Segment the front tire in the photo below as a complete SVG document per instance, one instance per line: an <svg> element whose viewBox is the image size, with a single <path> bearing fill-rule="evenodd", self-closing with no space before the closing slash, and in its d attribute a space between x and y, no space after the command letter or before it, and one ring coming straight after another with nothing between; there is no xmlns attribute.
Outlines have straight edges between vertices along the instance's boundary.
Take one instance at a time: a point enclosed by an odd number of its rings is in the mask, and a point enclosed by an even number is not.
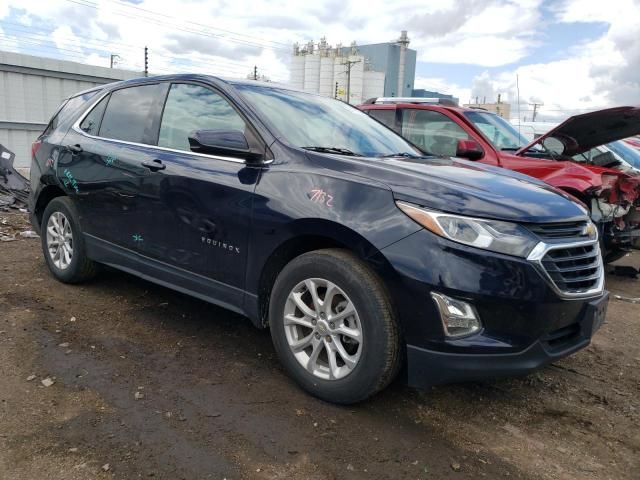
<svg viewBox="0 0 640 480"><path fill-rule="evenodd" d="M387 386L397 373L400 361L400 344L398 326L389 296L381 280L365 263L346 250L327 249L306 253L292 260L282 271L275 282L270 301L269 317L272 339L279 358L287 371L302 388L323 400L343 404L350 404L364 400Z"/></svg>
<svg viewBox="0 0 640 480"><path fill-rule="evenodd" d="M79 225L77 212L71 200L67 197L55 197L47 206L43 214L41 226L41 237L43 253L49 269L56 279L65 283L79 283L94 277L97 271L97 264L87 257L85 244Z"/></svg>

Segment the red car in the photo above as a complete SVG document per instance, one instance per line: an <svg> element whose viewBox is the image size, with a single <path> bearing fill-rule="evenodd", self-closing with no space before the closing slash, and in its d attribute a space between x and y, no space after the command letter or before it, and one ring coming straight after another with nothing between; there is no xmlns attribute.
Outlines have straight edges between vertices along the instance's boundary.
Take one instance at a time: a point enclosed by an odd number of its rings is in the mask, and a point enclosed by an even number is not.
<svg viewBox="0 0 640 480"><path fill-rule="evenodd" d="M511 124L499 116L484 110L459 107L449 100L413 98L380 98L369 100L359 108L402 135L429 154L444 156L455 156L513 170L539 179L568 193L589 208L593 220L599 228L605 261L610 262L622 257L630 249L634 239L640 237L640 177L626 174L614 168L616 160L608 156L595 156L588 161L579 161L573 158L598 146L640 133L640 107L620 107L574 116L529 144Z"/></svg>

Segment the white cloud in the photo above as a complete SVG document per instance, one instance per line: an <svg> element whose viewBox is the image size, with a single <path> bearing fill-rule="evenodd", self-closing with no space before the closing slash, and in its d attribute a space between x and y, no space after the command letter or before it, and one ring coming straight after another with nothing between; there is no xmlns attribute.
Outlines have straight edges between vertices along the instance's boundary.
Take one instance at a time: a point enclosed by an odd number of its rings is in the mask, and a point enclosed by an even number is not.
<svg viewBox="0 0 640 480"><path fill-rule="evenodd" d="M408 29L412 47L419 51L419 61L477 65L496 68L506 67L527 57L544 37L544 26L553 21L566 23L600 21L610 26L602 38L564 51L564 58L544 64L532 64L509 69L491 77L484 73L466 87L461 79L454 85L445 78L418 77L415 86L452 93L465 102L474 94L490 97L502 92L504 100L515 99L515 76L519 75L522 98L540 97L545 102L541 115L556 115L623 102L639 103L640 81L640 44L637 32L640 0L566 0L552 3L553 15L542 17L542 0L397 0L327 0L319 2L294 2L290 0L165 0L161 3L149 0L136 4L111 0L92 0L93 8L62 0L0 0L0 17L23 24L21 33L8 24L3 36L20 37L24 44L42 42L42 37L36 37L39 25L56 25L55 32L44 39L54 43L67 58L108 66L110 54L119 54L119 67L141 71L143 67L143 47L148 46L151 73L195 71L226 76L244 76L257 65L260 73L279 81L287 81L291 44L295 41L304 42L326 36L330 43L347 45L355 38L360 44L396 40L401 29ZM52 54L52 48L42 50L42 54ZM30 45L28 53L34 54L35 45ZM24 29L31 22L31 30Z"/></svg>
<svg viewBox="0 0 640 480"><path fill-rule="evenodd" d="M473 95L487 95L492 101L497 93L502 93L516 106L516 75L519 75L522 113L531 119L531 97L545 104L539 108L538 119L557 121L574 114L620 104L640 104L640 43L637 31L637 21L640 16L640 0L617 0L613 2L603 2L599 0L567 0L554 6L555 20L563 24L593 22L602 22L609 25L607 31L598 39L573 46L567 50L567 58L542 64L529 64L491 77L486 72L474 79ZM512 108L512 115L517 115L517 108Z"/></svg>
<svg viewBox="0 0 640 480"><path fill-rule="evenodd" d="M518 61L524 57L536 46L535 35L539 28L540 16L538 8L541 2L537 0L526 0L517 4L508 2L492 1L461 0L445 10L438 10L427 13L412 12L413 18L408 22L414 32L414 48L418 48L421 60L431 62L472 64L492 67L504 65ZM428 10L434 8L429 4Z"/></svg>

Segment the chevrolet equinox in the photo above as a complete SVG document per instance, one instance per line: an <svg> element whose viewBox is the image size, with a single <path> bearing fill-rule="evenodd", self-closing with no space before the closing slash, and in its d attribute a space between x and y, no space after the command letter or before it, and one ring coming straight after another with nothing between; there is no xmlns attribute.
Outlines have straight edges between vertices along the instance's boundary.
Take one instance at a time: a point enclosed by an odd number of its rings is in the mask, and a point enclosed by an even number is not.
<svg viewBox="0 0 640 480"><path fill-rule="evenodd" d="M587 346L604 318L607 302L597 232L584 209L554 188L522 174L455 158L425 156L418 148L366 114L342 102L272 84L224 80L204 75L176 75L132 80L88 90L66 100L32 147L30 215L41 235L44 258L53 275L62 282L77 283L92 277L104 264L243 314L259 328L270 328L275 350L288 373L306 390L322 399L339 403L359 402L385 387L401 371L409 385L422 386L526 373Z"/></svg>

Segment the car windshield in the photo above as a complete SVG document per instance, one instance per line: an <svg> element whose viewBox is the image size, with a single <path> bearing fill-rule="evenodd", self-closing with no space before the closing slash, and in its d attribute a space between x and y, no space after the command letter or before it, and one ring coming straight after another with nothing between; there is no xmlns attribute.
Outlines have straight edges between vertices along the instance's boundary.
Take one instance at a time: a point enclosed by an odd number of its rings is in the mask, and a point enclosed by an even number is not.
<svg viewBox="0 0 640 480"><path fill-rule="evenodd" d="M238 91L256 109L258 114L290 145L320 152L362 156L377 157L400 155L409 156L417 156L423 154L401 137L364 113L341 101L301 92L271 87L248 85L235 85Z"/></svg>
<svg viewBox="0 0 640 480"><path fill-rule="evenodd" d="M516 150L529 143L512 125L501 117L495 114L476 111L467 111L464 114L484 135L493 145L496 148L500 150Z"/></svg>
<svg viewBox="0 0 640 480"><path fill-rule="evenodd" d="M640 151L637 150L629 146L623 141L616 141L606 145L607 149L608 148L620 157L626 162L635 168L640 169Z"/></svg>

